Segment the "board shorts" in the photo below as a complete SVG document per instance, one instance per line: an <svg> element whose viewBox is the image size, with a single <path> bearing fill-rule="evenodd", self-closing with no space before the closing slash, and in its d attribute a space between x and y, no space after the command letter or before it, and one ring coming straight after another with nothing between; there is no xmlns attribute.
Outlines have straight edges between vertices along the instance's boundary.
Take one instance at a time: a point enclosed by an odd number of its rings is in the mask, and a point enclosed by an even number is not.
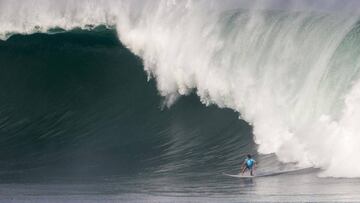
<svg viewBox="0 0 360 203"><path fill-rule="evenodd" d="M254 167L253 166L252 164L251 166L246 164L246 168L250 170Z"/></svg>

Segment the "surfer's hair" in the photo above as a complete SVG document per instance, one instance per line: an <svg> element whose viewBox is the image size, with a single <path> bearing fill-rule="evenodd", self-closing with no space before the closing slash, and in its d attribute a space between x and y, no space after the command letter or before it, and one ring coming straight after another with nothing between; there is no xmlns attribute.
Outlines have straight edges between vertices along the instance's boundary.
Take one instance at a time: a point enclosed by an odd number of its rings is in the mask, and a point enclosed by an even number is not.
<svg viewBox="0 0 360 203"><path fill-rule="evenodd" d="M251 158L253 157L249 154L247 154L248 159L249 158Z"/></svg>

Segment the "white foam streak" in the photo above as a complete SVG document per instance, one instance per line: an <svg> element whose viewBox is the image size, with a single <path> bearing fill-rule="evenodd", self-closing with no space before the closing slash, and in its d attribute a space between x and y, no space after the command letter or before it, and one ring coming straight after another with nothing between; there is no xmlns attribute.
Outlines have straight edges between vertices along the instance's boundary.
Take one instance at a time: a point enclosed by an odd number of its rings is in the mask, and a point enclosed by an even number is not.
<svg viewBox="0 0 360 203"><path fill-rule="evenodd" d="M275 153L282 162L296 162L301 166L310 166L323 168L322 176L351 177L360 177L360 147L359 128L357 122L360 118L360 83L358 79L360 51L356 46L359 37L353 29L358 19L357 15L314 12L243 10L231 10L217 9L216 1L131 1L91 1L81 2L68 0L61 3L43 0L22 2L14 1L1 1L0 26L0 36L5 37L14 32L29 33L46 30L53 27L71 28L102 24L116 26L120 40L136 54L144 59L145 70L156 79L160 94L166 98L166 105L170 106L181 95L186 95L195 90L203 103L231 108L241 113L242 117L254 126L255 141L259 144L258 151L262 153ZM20 10L20 15L13 11Z"/></svg>

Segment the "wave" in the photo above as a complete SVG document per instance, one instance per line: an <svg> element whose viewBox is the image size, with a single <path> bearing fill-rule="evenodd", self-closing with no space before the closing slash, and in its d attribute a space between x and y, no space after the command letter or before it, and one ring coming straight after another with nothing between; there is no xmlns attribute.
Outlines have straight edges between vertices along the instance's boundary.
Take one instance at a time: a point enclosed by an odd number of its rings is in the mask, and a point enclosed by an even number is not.
<svg viewBox="0 0 360 203"><path fill-rule="evenodd" d="M192 176L209 173L219 174L223 171L239 170L241 160L245 154L251 152L255 154L254 145L251 139L251 127L243 121L238 120L238 116L231 110L222 110L215 107L205 108L194 94L178 101L171 109L161 109L162 98L158 94L154 81L148 81L144 72L141 60L119 43L115 30L98 27L90 31L77 30L51 35L45 34L15 35L0 43L0 64L1 68L0 85L1 98L0 103L0 119L1 149L0 176L2 180L15 177L21 180L32 178L36 180L40 177L61 177L65 176L86 177L119 175L123 176L145 174L155 175L162 174L186 174ZM269 167L277 163L267 158Z"/></svg>
<svg viewBox="0 0 360 203"><path fill-rule="evenodd" d="M156 86L161 96L165 97L165 104L170 107L182 95L188 95L194 92L200 97L201 102L207 105L214 104L232 109L240 113L242 118L252 125L259 152L264 154L275 153L281 162L295 162L302 167L310 166L322 169L321 176L350 177L360 177L360 164L354 162L360 152L357 119L360 115L359 110L359 49L356 45L359 39L358 15L355 6L353 12L332 12L340 2L336 1L325 11L303 8L291 4L284 8L258 7L262 3L254 6L243 1L238 4L231 1L220 5L214 1L207 2L203 1L89 1L85 2L67 1L60 3L43 0L38 7L28 6L35 2L1 1L0 30L3 40L13 33L47 32L51 28L61 28L67 30L77 27L86 28L90 25L105 25L116 29L119 39L134 53L142 58L145 70L149 76L156 79ZM233 9L229 10L230 4Z"/></svg>

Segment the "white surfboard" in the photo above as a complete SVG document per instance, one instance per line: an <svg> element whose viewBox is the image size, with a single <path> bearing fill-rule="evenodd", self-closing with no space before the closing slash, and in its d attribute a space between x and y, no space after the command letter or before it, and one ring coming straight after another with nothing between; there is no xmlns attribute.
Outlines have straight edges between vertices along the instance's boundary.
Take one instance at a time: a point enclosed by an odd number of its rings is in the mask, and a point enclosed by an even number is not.
<svg viewBox="0 0 360 203"><path fill-rule="evenodd" d="M243 178L249 178L262 177L273 176L277 176L283 174L288 174L301 171L305 169L296 169L292 170L278 171L274 172L260 173L256 173L256 171L254 176L250 176L247 172L247 174L231 174L223 173L223 175L230 176L230 177Z"/></svg>
<svg viewBox="0 0 360 203"><path fill-rule="evenodd" d="M255 175L256 176L246 175L239 174L235 175L231 174L223 173L224 175L232 177L241 178L254 178L257 176Z"/></svg>

